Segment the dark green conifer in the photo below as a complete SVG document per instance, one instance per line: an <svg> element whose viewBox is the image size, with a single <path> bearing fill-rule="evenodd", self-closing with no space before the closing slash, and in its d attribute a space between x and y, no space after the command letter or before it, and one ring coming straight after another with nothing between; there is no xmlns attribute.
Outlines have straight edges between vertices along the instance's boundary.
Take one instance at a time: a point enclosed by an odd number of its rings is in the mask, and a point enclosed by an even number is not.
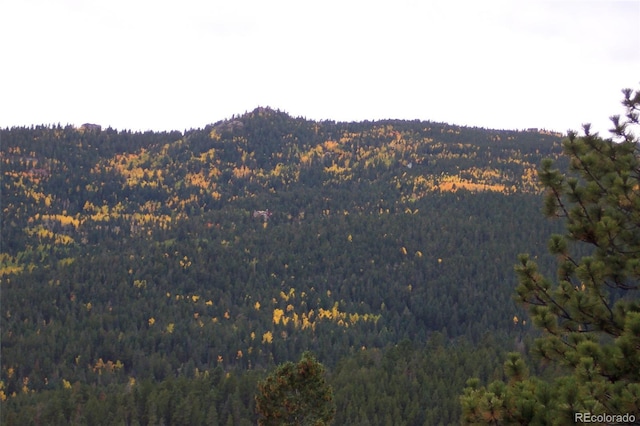
<svg viewBox="0 0 640 426"><path fill-rule="evenodd" d="M626 113L625 118L613 117L612 139L605 139L591 133L588 125L584 126L584 137L572 132L564 143L564 152L569 158L569 173L565 174L554 168L551 161L545 161L539 174L542 183L546 189L545 215L562 218L566 224L565 235L553 235L549 243L549 251L559 259L557 281L543 276L528 255L521 255L516 270L519 282L516 292L516 300L528 309L536 327L542 331L542 337L536 340L533 352L558 375L549 381L527 376L524 364L517 354L511 354L504 367L508 382L495 382L484 388L476 380L470 381L461 398L464 422L476 424L568 424L574 422L573 414L577 412L596 414L634 414L640 419L640 277L640 158L637 139L632 128L637 127L640 104L640 91L623 90ZM590 253L584 256L575 255L586 250Z"/></svg>
<svg viewBox="0 0 640 426"><path fill-rule="evenodd" d="M258 392L255 398L260 425L329 425L333 420L336 410L331 386L327 384L324 375L324 368L310 352L305 352L298 363L288 362L282 364L264 380L258 383Z"/></svg>

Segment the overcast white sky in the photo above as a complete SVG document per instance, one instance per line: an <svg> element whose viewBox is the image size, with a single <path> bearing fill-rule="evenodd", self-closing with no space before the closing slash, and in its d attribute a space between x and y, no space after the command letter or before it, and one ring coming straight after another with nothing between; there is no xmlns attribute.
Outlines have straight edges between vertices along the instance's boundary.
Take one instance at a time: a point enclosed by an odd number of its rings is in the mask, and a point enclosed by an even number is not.
<svg viewBox="0 0 640 426"><path fill-rule="evenodd" d="M640 1L478 1L222 0L0 0L0 127L58 123L78 125L88 122L130 130L182 130L200 127L265 105L299 116L317 120L356 121L390 118L432 120L464 125L503 129L544 128L561 131L581 129L581 123L590 122L605 136L611 114L622 114L620 90L625 87L640 88Z"/></svg>

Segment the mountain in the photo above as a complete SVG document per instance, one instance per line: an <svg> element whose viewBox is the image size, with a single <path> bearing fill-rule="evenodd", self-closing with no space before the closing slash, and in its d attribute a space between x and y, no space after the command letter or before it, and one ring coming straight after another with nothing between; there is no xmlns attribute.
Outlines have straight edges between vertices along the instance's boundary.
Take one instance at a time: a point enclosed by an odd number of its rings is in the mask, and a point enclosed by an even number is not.
<svg viewBox="0 0 640 426"><path fill-rule="evenodd" d="M336 424L387 424L389 419L374 413L384 399L396 424L449 423L458 420L457 397L467 377L499 374L498 353L526 344L530 330L512 299L516 255L522 251L538 255L540 267L550 269L553 260L545 256L547 238L559 225L544 220L536 171L543 157L560 159L561 135L533 129L526 131L493 130L422 121L391 120L351 123L309 120L267 107L186 132L136 133L93 125L20 127L1 130L2 194L3 223L0 259L2 363L0 390L3 424L91 422L101 412L100 423L181 424L256 424L252 408L255 381L271 368L310 349L329 370L339 408ZM410 398L402 391L412 386L417 389ZM394 384L383 391L372 384Z"/></svg>

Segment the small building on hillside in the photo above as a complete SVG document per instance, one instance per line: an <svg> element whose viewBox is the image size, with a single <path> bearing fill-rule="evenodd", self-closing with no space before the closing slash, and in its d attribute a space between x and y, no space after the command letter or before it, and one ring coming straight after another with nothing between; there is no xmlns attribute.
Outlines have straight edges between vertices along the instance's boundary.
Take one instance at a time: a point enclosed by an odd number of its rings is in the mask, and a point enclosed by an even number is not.
<svg viewBox="0 0 640 426"><path fill-rule="evenodd" d="M100 132L101 130L101 125L89 123L84 123L80 128L80 130L85 131L96 132Z"/></svg>

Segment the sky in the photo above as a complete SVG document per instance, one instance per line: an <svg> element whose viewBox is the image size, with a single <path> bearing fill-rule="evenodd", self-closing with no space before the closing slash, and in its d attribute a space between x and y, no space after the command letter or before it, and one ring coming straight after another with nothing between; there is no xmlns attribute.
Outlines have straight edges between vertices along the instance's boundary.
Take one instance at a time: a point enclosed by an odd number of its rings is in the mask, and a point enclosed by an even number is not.
<svg viewBox="0 0 640 426"><path fill-rule="evenodd" d="M154 131L197 129L263 105L313 120L357 121L387 119L427 120L459 125L499 129L539 128L558 131L579 130L588 122L603 135L608 135L610 115L623 114L621 88L640 89L640 0L557 1L351 0L0 0L0 128L46 124L79 125L89 122L121 130Z"/></svg>

